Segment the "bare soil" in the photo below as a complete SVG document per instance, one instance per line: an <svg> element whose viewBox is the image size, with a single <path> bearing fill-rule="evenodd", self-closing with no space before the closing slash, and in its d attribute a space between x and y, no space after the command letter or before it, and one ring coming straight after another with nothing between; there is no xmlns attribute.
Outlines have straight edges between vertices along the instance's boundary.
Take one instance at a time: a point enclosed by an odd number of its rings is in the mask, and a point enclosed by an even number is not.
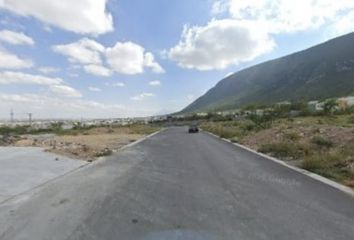
<svg viewBox="0 0 354 240"><path fill-rule="evenodd" d="M113 152L118 150L124 146L145 136L145 134L140 134L132 133L129 128L95 128L71 135L56 135L52 134L38 135L24 135L12 143L11 145L20 147L33 146L45 148L47 151L74 158L85 160L90 162L95 160L99 157L109 155Z"/></svg>
<svg viewBox="0 0 354 240"><path fill-rule="evenodd" d="M275 126L269 129L262 130L253 134L247 136L242 139L242 144L254 149L258 149L262 145L265 143L277 143L292 140L288 137L296 134L299 138L299 142L309 142L312 137L319 135L329 139L333 142L335 146L339 147L346 143L354 141L354 128L349 128L329 126L301 126L295 127L291 126Z"/></svg>

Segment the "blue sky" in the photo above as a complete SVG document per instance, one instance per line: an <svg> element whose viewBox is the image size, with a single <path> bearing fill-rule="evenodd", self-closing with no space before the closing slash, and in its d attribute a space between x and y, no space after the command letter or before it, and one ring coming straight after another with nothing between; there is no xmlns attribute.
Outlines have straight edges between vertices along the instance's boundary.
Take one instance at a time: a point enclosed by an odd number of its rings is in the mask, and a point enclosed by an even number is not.
<svg viewBox="0 0 354 240"><path fill-rule="evenodd" d="M38 118L96 118L138 116L146 116L172 112L180 110L212 87L227 74L258 63L304 49L329 39L352 31L354 19L354 2L350 0L301 0L297 1L247 0L178 0L173 1L159 0L79 0L75 1L65 0L57 1L35 0L2 0L0 4L0 118L8 118L12 108L18 118L23 118L28 111Z"/></svg>

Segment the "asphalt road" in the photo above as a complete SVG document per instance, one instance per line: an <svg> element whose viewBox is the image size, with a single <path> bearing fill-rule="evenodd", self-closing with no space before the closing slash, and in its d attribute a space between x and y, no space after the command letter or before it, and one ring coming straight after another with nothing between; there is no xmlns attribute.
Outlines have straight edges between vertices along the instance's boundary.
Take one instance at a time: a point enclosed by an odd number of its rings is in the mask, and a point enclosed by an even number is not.
<svg viewBox="0 0 354 240"><path fill-rule="evenodd" d="M141 143L126 149L107 160L88 166L39 188L35 191L0 206L0 239L32 239L39 240L43 239L156 240L217 240L221 239L234 240L278 239L341 240L354 239L354 198L340 191L278 164L241 149L204 133L188 134L185 128L171 128Z"/></svg>

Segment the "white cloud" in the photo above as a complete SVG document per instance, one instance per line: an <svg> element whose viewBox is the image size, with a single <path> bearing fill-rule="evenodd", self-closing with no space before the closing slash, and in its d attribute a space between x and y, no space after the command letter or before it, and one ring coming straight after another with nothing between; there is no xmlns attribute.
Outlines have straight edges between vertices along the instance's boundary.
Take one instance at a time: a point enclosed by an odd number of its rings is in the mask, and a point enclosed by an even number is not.
<svg viewBox="0 0 354 240"><path fill-rule="evenodd" d="M169 50L168 57L172 60L177 62L182 67L192 69L204 70L223 69L231 65L252 60L261 55L270 51L274 48L275 44L268 34L256 23L249 21L243 21L228 19L222 20L213 20L205 26L195 26L191 27L185 26L180 42L174 47Z"/></svg>
<svg viewBox="0 0 354 240"><path fill-rule="evenodd" d="M150 81L149 84L151 86L160 86L161 84L162 83L158 80L153 80L155 81Z"/></svg>
<svg viewBox="0 0 354 240"><path fill-rule="evenodd" d="M27 103L33 100L33 95L28 94L24 95L10 94L0 94L0 99L1 99L0 103L7 102Z"/></svg>
<svg viewBox="0 0 354 240"><path fill-rule="evenodd" d="M219 9L224 10L228 9L229 14L233 19L260 21L266 26L269 32L273 33L294 32L317 28L323 25L329 21L334 21L338 15L345 14L344 12L354 8L354 1L350 0L339 0L335 1L331 0L296 0L298 1L280 0L276 1L270 0L250 0L246 1L232 0L221 0L214 4L215 8L220 5Z"/></svg>
<svg viewBox="0 0 354 240"><path fill-rule="evenodd" d="M94 101L89 101L81 99L63 98L51 96L32 94L8 94L0 93L0 109L9 109L13 108L15 111L15 118L24 118L24 116L16 114L19 112L32 112L34 119L39 118L83 118L101 118L124 117L147 116L153 114L156 110L147 109L129 108L123 105L115 104L104 104ZM8 117L8 111L0 111L0 118Z"/></svg>
<svg viewBox="0 0 354 240"><path fill-rule="evenodd" d="M44 74L49 74L58 72L61 70L58 68L46 66L42 66L44 67L40 67L39 66L38 71Z"/></svg>
<svg viewBox="0 0 354 240"><path fill-rule="evenodd" d="M354 10L351 11L346 14L346 15L338 17L329 27L328 31L330 36L329 35L330 38L341 35L349 33L354 31Z"/></svg>
<svg viewBox="0 0 354 240"><path fill-rule="evenodd" d="M89 64L91 65L88 65L84 66L84 70L88 73L98 76L108 77L112 75L112 71L109 69L101 65Z"/></svg>
<svg viewBox="0 0 354 240"><path fill-rule="evenodd" d="M81 93L71 87L67 86L61 78L52 78L39 75L34 75L18 72L4 71L6 72L0 72L0 84L17 84L38 85L47 86L51 92L58 94L65 97L82 97Z"/></svg>
<svg viewBox="0 0 354 240"><path fill-rule="evenodd" d="M4 72L0 72L0 84L25 84L44 85L48 85L46 86L54 85L58 85L63 83L63 80L60 78L52 78L39 75L33 75L19 72L5 71Z"/></svg>
<svg viewBox="0 0 354 240"><path fill-rule="evenodd" d="M103 91L99 88L95 87L89 87L89 89L88 87L89 91L95 92L99 92Z"/></svg>
<svg viewBox="0 0 354 240"><path fill-rule="evenodd" d="M144 72L144 67L151 68L155 72L160 73L164 72L161 66L156 62L155 62L153 54L149 53L150 52L145 53L145 49L141 46L132 42L117 42L113 48L107 48L106 53L107 62L114 71L118 73L134 75L132 74L139 74Z"/></svg>
<svg viewBox="0 0 354 240"><path fill-rule="evenodd" d="M74 0L76 1L68 0L52 1L44 0L0 0L0 8L6 9L16 14L27 17L31 16L36 18L45 23L73 32L83 34L102 34L113 30L113 26L112 15L106 11L106 6L107 0Z"/></svg>
<svg viewBox="0 0 354 240"><path fill-rule="evenodd" d="M144 48L134 43L130 42L122 43L118 41L113 48L108 48L106 52L107 60L108 64L112 67L113 70L119 73L128 74L134 74L143 73L144 69Z"/></svg>
<svg viewBox="0 0 354 240"><path fill-rule="evenodd" d="M165 70L156 62L153 54L149 52L148 51L145 55L144 61L144 65L147 67L151 68L154 73L165 73Z"/></svg>
<svg viewBox="0 0 354 240"><path fill-rule="evenodd" d="M228 0L218 0L214 2L212 6L211 12L213 15L217 15L223 13L227 11L229 7L229 3Z"/></svg>
<svg viewBox="0 0 354 240"><path fill-rule="evenodd" d="M53 85L49 87L52 92L57 94L61 96L67 97L78 98L82 97L82 94L78 91L71 87L64 85Z"/></svg>
<svg viewBox="0 0 354 240"><path fill-rule="evenodd" d="M354 30L353 23L354 17L354 0L339 0L335 1L331 0L300 0L296 1L284 0L249 0L245 1L235 0L216 0L212 6L211 13L218 16L222 15L225 19L214 19L204 26L186 26L182 34L180 42L167 52L167 56L172 60L176 61L181 67L193 69L204 70L223 69L231 65L240 63L250 61L274 49L275 43L273 37L280 34L286 34L315 29L325 26L330 26L332 32L336 32L336 35L349 32Z"/></svg>
<svg viewBox="0 0 354 240"><path fill-rule="evenodd" d="M112 86L117 87L125 87L126 86L125 83L121 82L116 82L118 83L113 83Z"/></svg>
<svg viewBox="0 0 354 240"><path fill-rule="evenodd" d="M68 44L58 45L52 47L52 49L56 52L66 56L69 57L69 61L73 63L92 64L101 64L102 60L101 59L101 53L103 53L105 49L102 45L95 41L87 38L83 38L79 40L79 41Z"/></svg>
<svg viewBox="0 0 354 240"><path fill-rule="evenodd" d="M79 39L79 41L67 44L53 46L52 49L56 52L65 55L71 63L75 63L84 64L84 70L88 73L99 76L111 76L115 72L123 74L128 74L130 75L143 73L145 68L151 68L154 73L163 73L164 69L155 61L153 53L145 52L145 49L140 45L130 42L117 42L112 48L108 48L93 40L86 38ZM103 65L103 58L108 64L109 68Z"/></svg>
<svg viewBox="0 0 354 240"><path fill-rule="evenodd" d="M0 32L0 41L5 42L10 44L19 45L34 45L34 43L33 39L21 32L20 33L12 31L7 30L3 30L1 31Z"/></svg>
<svg viewBox="0 0 354 240"><path fill-rule="evenodd" d="M6 50L1 48L1 45L0 48L0 68L10 69L14 69L29 68L33 66L33 62L30 59L22 58L9 52Z"/></svg>
<svg viewBox="0 0 354 240"><path fill-rule="evenodd" d="M131 100L138 101L144 100L144 99L153 97L156 95L152 93L142 93L140 94L139 94L131 98Z"/></svg>

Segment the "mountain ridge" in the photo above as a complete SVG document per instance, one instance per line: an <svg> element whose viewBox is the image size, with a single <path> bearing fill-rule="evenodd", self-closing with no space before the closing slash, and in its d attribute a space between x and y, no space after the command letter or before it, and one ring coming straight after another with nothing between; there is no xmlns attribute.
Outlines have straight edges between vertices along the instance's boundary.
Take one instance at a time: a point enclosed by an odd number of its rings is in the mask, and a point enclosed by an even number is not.
<svg viewBox="0 0 354 240"><path fill-rule="evenodd" d="M261 103L268 104L283 101L322 99L332 97L338 97L352 93L354 90L354 33L349 33L301 51L297 52L275 59L264 62L239 71L221 80L212 88L180 112L185 113L204 111L212 111L232 109L240 107L244 105Z"/></svg>

